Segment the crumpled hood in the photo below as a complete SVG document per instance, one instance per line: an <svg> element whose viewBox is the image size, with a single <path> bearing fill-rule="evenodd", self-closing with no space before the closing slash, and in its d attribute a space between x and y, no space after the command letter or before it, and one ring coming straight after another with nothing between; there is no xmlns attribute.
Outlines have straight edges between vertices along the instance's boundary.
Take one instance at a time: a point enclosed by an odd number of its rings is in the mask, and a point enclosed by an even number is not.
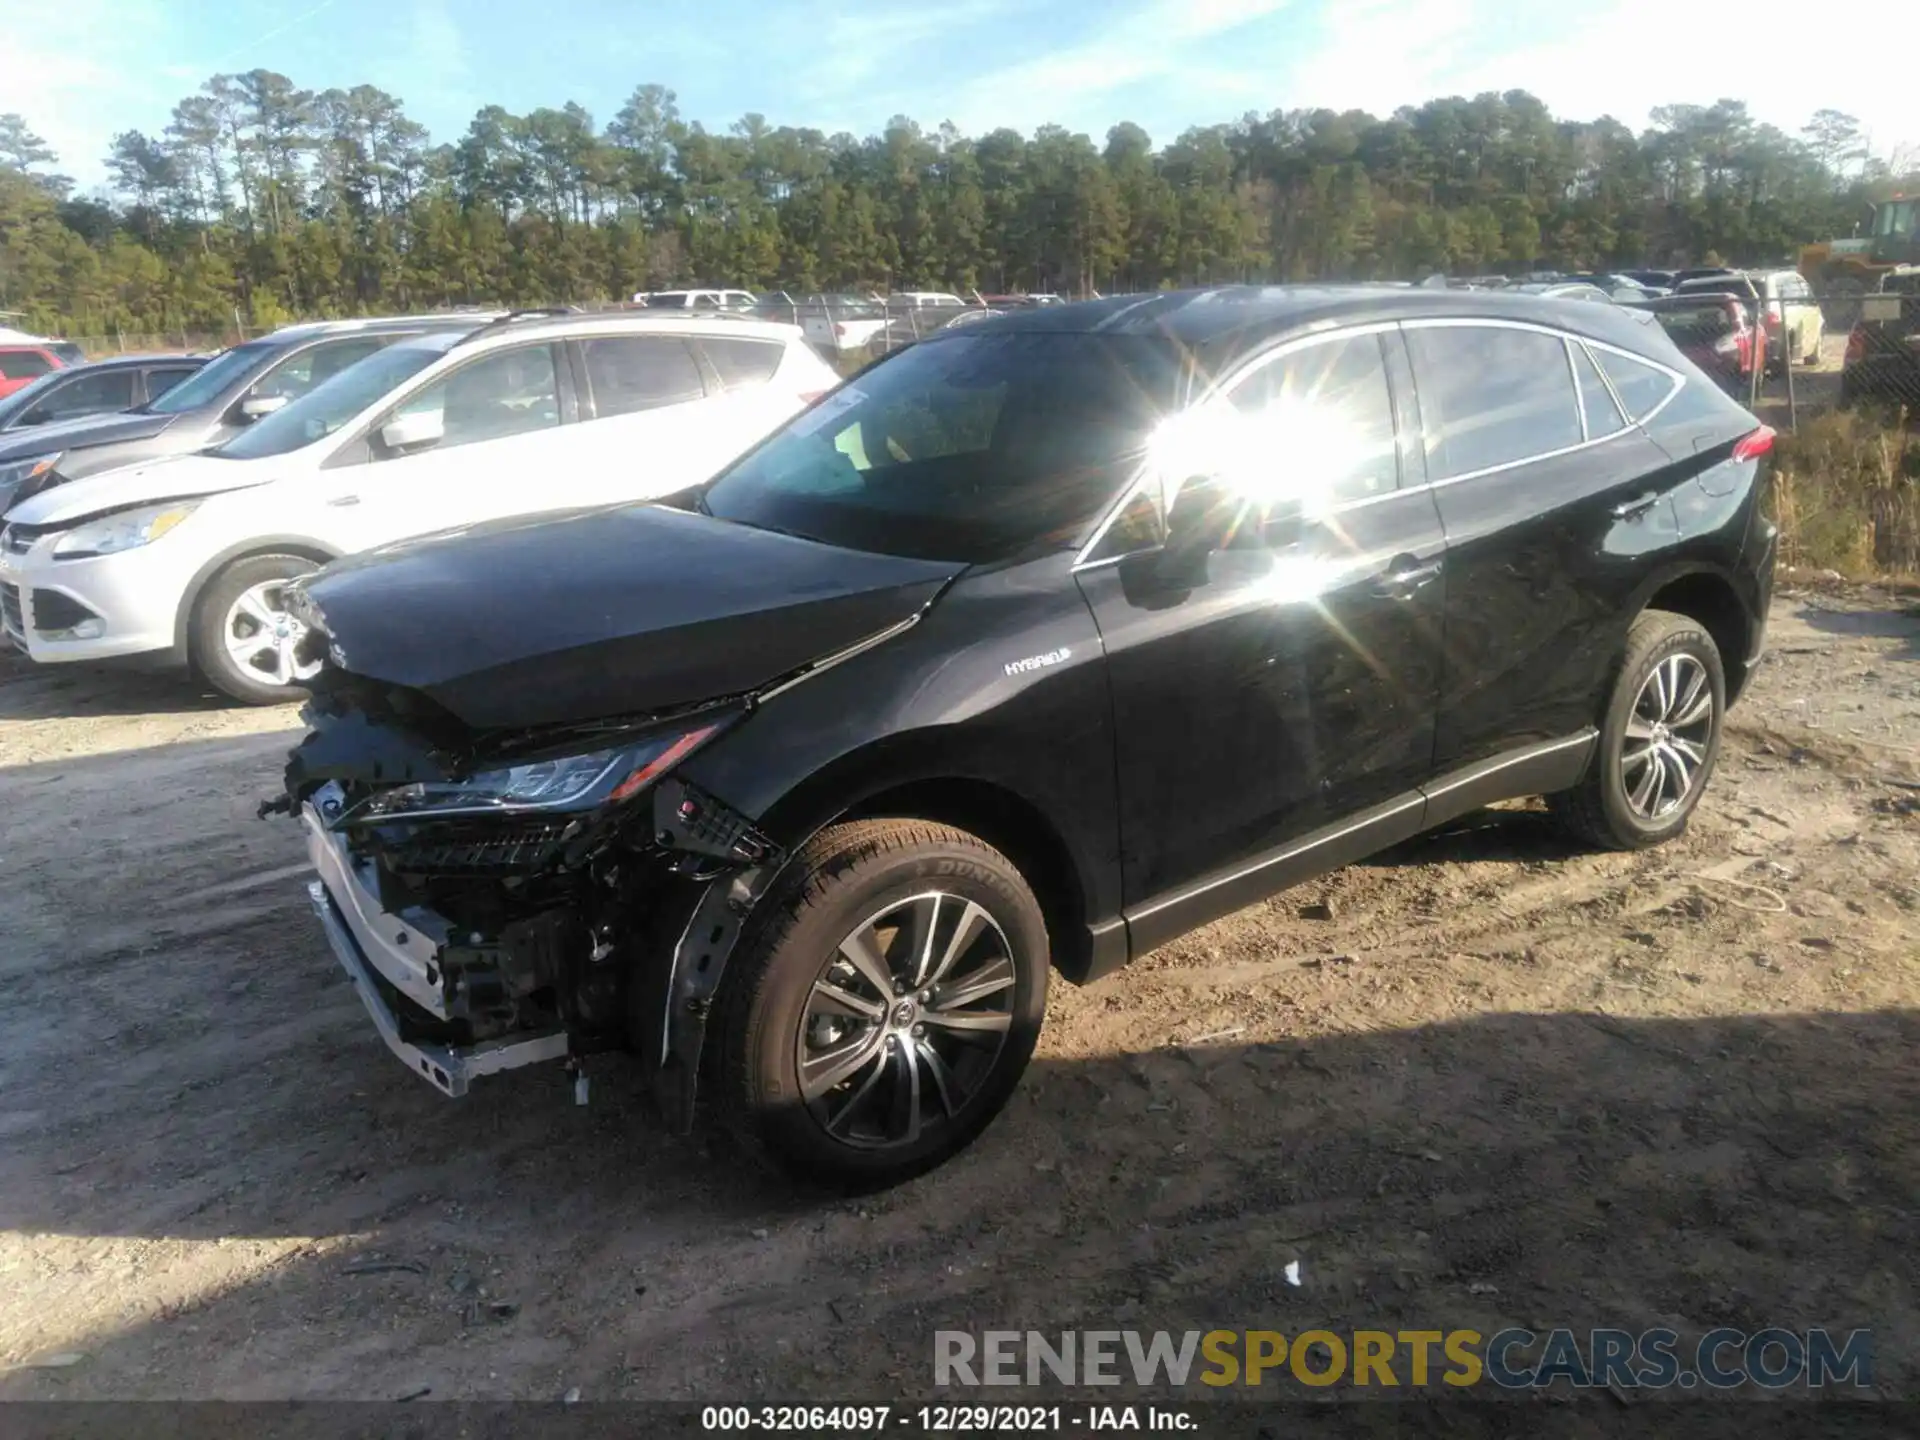
<svg viewBox="0 0 1920 1440"><path fill-rule="evenodd" d="M964 566L842 549L659 506L600 507L499 522L401 543L337 562L303 584L297 606L330 637L334 663L355 676L419 690L475 730L534 727L670 710L756 689L912 617Z"/></svg>
<svg viewBox="0 0 1920 1440"><path fill-rule="evenodd" d="M118 412L84 416L9 432L0 437L0 464L53 452L147 438L159 433L181 417L176 415L133 412Z"/></svg>
<svg viewBox="0 0 1920 1440"><path fill-rule="evenodd" d="M86 518L138 505L252 487L272 480L285 471L268 459L248 461L210 458L197 453L156 459L106 471L45 490L19 503L5 514L6 522L38 526L68 524Z"/></svg>

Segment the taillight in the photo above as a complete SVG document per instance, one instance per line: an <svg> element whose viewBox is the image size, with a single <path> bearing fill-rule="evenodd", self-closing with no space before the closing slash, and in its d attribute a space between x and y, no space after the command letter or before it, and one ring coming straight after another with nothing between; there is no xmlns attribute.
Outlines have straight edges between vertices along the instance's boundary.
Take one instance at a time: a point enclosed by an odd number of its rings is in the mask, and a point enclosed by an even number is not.
<svg viewBox="0 0 1920 1440"><path fill-rule="evenodd" d="M804 407L810 407L826 396L830 391L824 390L806 391L800 392L798 397Z"/></svg>
<svg viewBox="0 0 1920 1440"><path fill-rule="evenodd" d="M1850 365L1857 364L1865 358L1868 346L1868 336L1864 325L1857 325L1849 332L1843 364Z"/></svg>
<svg viewBox="0 0 1920 1440"><path fill-rule="evenodd" d="M836 338L841 339L846 339L851 332L851 327L844 323L836 323L834 327Z"/></svg>
<svg viewBox="0 0 1920 1440"><path fill-rule="evenodd" d="M1739 461L1756 460L1770 453L1775 444L1776 432L1772 427L1763 425L1740 439L1734 447L1730 458Z"/></svg>

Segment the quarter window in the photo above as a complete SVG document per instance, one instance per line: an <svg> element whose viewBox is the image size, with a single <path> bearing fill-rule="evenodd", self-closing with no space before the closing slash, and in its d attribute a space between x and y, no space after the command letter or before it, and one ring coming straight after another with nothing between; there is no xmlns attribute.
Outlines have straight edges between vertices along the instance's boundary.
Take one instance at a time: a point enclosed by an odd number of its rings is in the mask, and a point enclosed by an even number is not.
<svg viewBox="0 0 1920 1440"><path fill-rule="evenodd" d="M440 411L444 430L436 450L495 440L558 426L560 417L553 351L547 344L497 351L460 368L406 400L397 413L407 415Z"/></svg>
<svg viewBox="0 0 1920 1440"><path fill-rule="evenodd" d="M1337 504L1392 492L1398 485L1398 460L1391 400L1379 338L1372 334L1323 342L1286 355L1252 373L1229 396L1234 407L1252 423L1251 436L1260 464L1276 467L1276 493L1318 505Z"/></svg>
<svg viewBox="0 0 1920 1440"><path fill-rule="evenodd" d="M1407 331L1425 431L1429 475L1437 481L1514 464L1575 446L1582 441L1580 412L1562 338L1545 332L1481 325L1414 327Z"/></svg>
<svg viewBox="0 0 1920 1440"><path fill-rule="evenodd" d="M673 337L649 336L588 339L582 345L597 418L607 418L702 398L705 390L693 358L684 341Z"/></svg>
<svg viewBox="0 0 1920 1440"><path fill-rule="evenodd" d="M784 354L784 346L773 342L733 338L703 338L696 342L723 384L729 389L746 388L764 384L771 380L778 369Z"/></svg>
<svg viewBox="0 0 1920 1440"><path fill-rule="evenodd" d="M1612 396L1607 389L1586 347L1578 342L1569 342L1568 348L1571 356L1588 439L1599 439L1625 429L1625 422Z"/></svg>
<svg viewBox="0 0 1920 1440"><path fill-rule="evenodd" d="M1633 421L1642 421L1676 389L1679 382L1668 372L1609 350L1601 349L1596 352L1598 361Z"/></svg>
<svg viewBox="0 0 1920 1440"><path fill-rule="evenodd" d="M156 369L146 373L148 399L157 398L195 373L195 368L174 367Z"/></svg>

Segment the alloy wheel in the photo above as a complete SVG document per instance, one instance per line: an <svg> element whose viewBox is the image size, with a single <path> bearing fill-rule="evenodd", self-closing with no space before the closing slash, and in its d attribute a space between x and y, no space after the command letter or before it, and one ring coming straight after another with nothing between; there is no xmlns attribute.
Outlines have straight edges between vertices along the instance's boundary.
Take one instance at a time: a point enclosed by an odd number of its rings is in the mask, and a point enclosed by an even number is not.
<svg viewBox="0 0 1920 1440"><path fill-rule="evenodd" d="M832 1138L860 1149L911 1147L959 1114L991 1074L1013 1023L1016 962L1000 923L977 901L948 892L930 892L892 903L853 929L811 987L799 1027L797 1051L800 1091L815 1119Z"/></svg>
<svg viewBox="0 0 1920 1440"><path fill-rule="evenodd" d="M1705 665L1692 654L1681 652L1666 656L1656 664L1643 683L1624 730L1619 768L1629 807L1642 820L1662 820L1691 797L1707 760L1716 717L1713 690Z"/></svg>
<svg viewBox="0 0 1920 1440"><path fill-rule="evenodd" d="M287 685L303 682L318 674L320 661L301 662L296 653L307 627L284 608L284 591L289 581L279 578L254 585L242 592L230 606L221 631L231 661L242 674L264 684Z"/></svg>

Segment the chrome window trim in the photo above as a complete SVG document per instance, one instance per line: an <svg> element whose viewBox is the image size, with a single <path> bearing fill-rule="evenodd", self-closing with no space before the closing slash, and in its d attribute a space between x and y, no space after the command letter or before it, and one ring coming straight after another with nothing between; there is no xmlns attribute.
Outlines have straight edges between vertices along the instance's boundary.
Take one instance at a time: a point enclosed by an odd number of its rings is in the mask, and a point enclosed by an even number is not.
<svg viewBox="0 0 1920 1440"><path fill-rule="evenodd" d="M1233 391L1271 364L1316 345L1367 335L1377 335L1397 330L1399 321L1382 321L1335 327L1295 336L1242 361L1237 367L1213 382L1199 398L1175 413L1181 414L1226 402ZM1073 573L1114 563L1137 550L1097 560L1088 559L1134 498L1158 485L1158 477L1144 473L1124 488L1097 524L1091 536L1079 549L1070 568ZM1357 503L1371 503L1387 496L1373 496ZM1386 495L1403 493L1398 487ZM1335 512L1349 507L1343 504Z"/></svg>
<svg viewBox="0 0 1920 1440"><path fill-rule="evenodd" d="M1686 376L1667 365L1619 346L1539 322L1475 316L1447 316L1364 323L1297 336L1249 359L1214 385L1187 410L1213 404L1266 365L1313 345L1367 334L1424 329L1463 328L1512 329L1547 335L1567 345L1584 345L1625 423L1607 435L1470 472L1435 479L1335 505L1327 513L1336 515L1408 494L1431 491L1500 474L1604 445L1636 431L1641 431L1675 399L1686 383ZM1633 417L1594 352L1603 350L1666 375L1671 383L1665 396L1642 417ZM1138 550L1090 561L1088 557L1131 501L1148 488L1150 477L1143 475L1124 489L1076 555L1069 571L1074 574L1114 564ZM1568 366L1585 437L1586 417L1569 351ZM1424 418L1422 432L1416 439L1425 450Z"/></svg>
<svg viewBox="0 0 1920 1440"><path fill-rule="evenodd" d="M1582 443L1589 443L1592 438L1573 350L1573 338L1563 336L1562 350L1572 386Z"/></svg>

